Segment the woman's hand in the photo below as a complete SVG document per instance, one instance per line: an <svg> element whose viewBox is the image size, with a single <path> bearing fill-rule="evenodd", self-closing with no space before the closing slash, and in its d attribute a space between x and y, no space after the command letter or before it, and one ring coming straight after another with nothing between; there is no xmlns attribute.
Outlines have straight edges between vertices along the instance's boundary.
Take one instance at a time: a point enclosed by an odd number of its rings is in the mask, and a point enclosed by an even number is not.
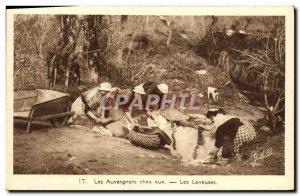
<svg viewBox="0 0 300 196"><path fill-rule="evenodd" d="M128 124L127 128L130 130L134 130L132 129L137 125L135 123L132 123Z"/></svg>
<svg viewBox="0 0 300 196"><path fill-rule="evenodd" d="M147 115L152 118L153 118L153 119L159 115L160 115L159 111L153 110L155 111L147 111Z"/></svg>
<svg viewBox="0 0 300 196"><path fill-rule="evenodd" d="M219 148L215 148L208 154L212 157L210 158L215 158L213 159L217 158L217 154L219 150Z"/></svg>
<svg viewBox="0 0 300 196"><path fill-rule="evenodd" d="M106 118L99 118L95 121L99 124L104 123L107 123L111 121L113 119L110 117Z"/></svg>
<svg viewBox="0 0 300 196"><path fill-rule="evenodd" d="M210 131L210 127L206 125L200 124L198 126L204 129L205 130L206 130Z"/></svg>
<svg viewBox="0 0 300 196"><path fill-rule="evenodd" d="M121 89L118 87L113 87L112 89L111 87L111 92L118 91Z"/></svg>
<svg viewBox="0 0 300 196"><path fill-rule="evenodd" d="M99 118L95 119L95 120L97 124L101 124L102 122L103 121Z"/></svg>
<svg viewBox="0 0 300 196"><path fill-rule="evenodd" d="M101 117L102 113L102 109L103 108L99 107L97 109L97 116L101 118L102 116Z"/></svg>
<svg viewBox="0 0 300 196"><path fill-rule="evenodd" d="M147 110L147 115L148 117L152 117L152 112L149 110Z"/></svg>

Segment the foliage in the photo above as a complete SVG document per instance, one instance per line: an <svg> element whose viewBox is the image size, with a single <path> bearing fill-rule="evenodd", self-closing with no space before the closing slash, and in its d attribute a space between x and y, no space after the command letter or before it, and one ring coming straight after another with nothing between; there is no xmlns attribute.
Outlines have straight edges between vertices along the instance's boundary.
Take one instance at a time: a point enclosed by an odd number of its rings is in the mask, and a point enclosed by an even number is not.
<svg viewBox="0 0 300 196"><path fill-rule="evenodd" d="M71 60L75 58L79 62L81 75L85 83L91 83L108 80L115 84L124 86L129 85L136 85L149 80L168 83L175 88L179 86L184 89L188 88L205 89L209 85L218 86L227 81L226 77L220 77L213 79L209 77L200 77L195 74L195 70L204 69L215 72L206 65L205 60L201 56L207 59L210 64L224 69L238 85L258 94L263 102L266 93L269 107L279 105L276 112L283 110L284 106L284 99L278 97L284 92L285 66L285 44L284 17L254 17L190 16L116 16L74 15L69 25L62 25L64 20L61 15L16 15L15 20L14 44L15 66L14 84L16 89L46 88L51 78L52 68L56 66L53 62L53 56L60 56L63 60L59 63L58 80L64 81ZM67 37L74 34L75 42L70 51L63 55L64 50L68 44ZM242 30L247 33L237 33L230 37L225 34L227 29ZM62 57L70 57L71 54L72 59ZM280 104L276 103L280 99Z"/></svg>
<svg viewBox="0 0 300 196"><path fill-rule="evenodd" d="M29 88L46 88L48 84L47 77L47 65L46 65L48 53L54 50L56 40L59 40L57 35L58 31L58 25L55 18L44 15L15 15L14 32L14 86L16 90L20 89Z"/></svg>
<svg viewBox="0 0 300 196"><path fill-rule="evenodd" d="M227 30L234 31L233 35L226 34L226 30L221 31L216 30L213 23L210 31L199 44L198 52L209 59L210 63L217 65L230 74L233 81L238 84L241 88L246 89L256 95L255 98L260 99L267 109L271 125L274 130L278 119L283 119L277 115L284 116L285 98L285 22L284 17L258 17L256 18L249 18L248 21L256 20L255 24L262 24L266 27L259 30L255 32L245 29L238 28L239 24L232 24Z"/></svg>

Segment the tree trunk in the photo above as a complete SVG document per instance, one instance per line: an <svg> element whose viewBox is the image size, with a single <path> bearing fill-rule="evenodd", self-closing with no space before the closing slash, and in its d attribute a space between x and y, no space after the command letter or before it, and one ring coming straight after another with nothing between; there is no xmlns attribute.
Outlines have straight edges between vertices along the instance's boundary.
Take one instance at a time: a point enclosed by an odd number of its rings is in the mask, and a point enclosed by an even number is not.
<svg viewBox="0 0 300 196"><path fill-rule="evenodd" d="M51 61L50 66L54 67L54 70L50 72L53 75L50 75L50 83L49 87L50 89L54 89L56 84L57 74L59 74L59 77L65 77L64 88L66 90L69 85L70 81L70 69L71 61L75 59L76 58L75 51L77 41L81 28L76 28L77 25L78 27L78 21L76 16L70 15L62 15L57 17L61 25L59 34L60 36L57 46L55 50L54 56ZM74 29L78 30L75 34ZM63 70L61 71L57 72L59 71L57 70Z"/></svg>
<svg viewBox="0 0 300 196"><path fill-rule="evenodd" d="M54 70L53 78L52 83L52 87L51 85L50 90L54 90L55 89L57 74L57 67L55 67Z"/></svg>
<svg viewBox="0 0 300 196"><path fill-rule="evenodd" d="M106 49L105 34L101 32L104 24L103 21L103 16L86 16L85 19L86 24L87 28L85 28L85 35L86 43L89 43L86 48L84 52L87 53L85 57L87 61L87 65L89 73L90 78L89 78L91 82L96 82L98 81L99 71L100 71L102 66L106 64L103 53ZM122 24L126 22L128 17L129 16L123 15L121 17L121 22Z"/></svg>
<svg viewBox="0 0 300 196"><path fill-rule="evenodd" d="M66 78L65 79L64 92L67 90L69 83L70 69L69 63L67 63L66 72L66 77L65 75Z"/></svg>
<svg viewBox="0 0 300 196"><path fill-rule="evenodd" d="M91 67L90 74L90 81L94 83L98 82L98 76L99 78L98 72L97 72L95 67L93 67L92 69Z"/></svg>

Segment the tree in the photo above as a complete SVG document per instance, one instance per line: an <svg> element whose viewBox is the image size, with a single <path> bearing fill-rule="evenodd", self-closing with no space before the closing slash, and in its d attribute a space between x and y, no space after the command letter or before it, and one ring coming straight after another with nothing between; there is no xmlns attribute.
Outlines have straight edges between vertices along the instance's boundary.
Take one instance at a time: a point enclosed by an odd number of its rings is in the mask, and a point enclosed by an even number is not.
<svg viewBox="0 0 300 196"><path fill-rule="evenodd" d="M105 26L104 16L98 15L88 15L84 17L84 23L85 23L84 27L85 43L83 47L84 55L84 57L86 60L89 72L89 77L92 82L97 82L98 80L98 76L102 65L106 63L104 56L104 52L107 46L107 37L104 32Z"/></svg>
<svg viewBox="0 0 300 196"><path fill-rule="evenodd" d="M70 70L70 66L73 60L77 56L74 54L76 46L79 33L81 28L80 28L77 16L73 15L61 15L57 16L57 20L60 24L59 31L59 38L50 63L50 80L49 89L54 89L56 84L58 74L60 76L65 75L64 91L68 87L69 83Z"/></svg>

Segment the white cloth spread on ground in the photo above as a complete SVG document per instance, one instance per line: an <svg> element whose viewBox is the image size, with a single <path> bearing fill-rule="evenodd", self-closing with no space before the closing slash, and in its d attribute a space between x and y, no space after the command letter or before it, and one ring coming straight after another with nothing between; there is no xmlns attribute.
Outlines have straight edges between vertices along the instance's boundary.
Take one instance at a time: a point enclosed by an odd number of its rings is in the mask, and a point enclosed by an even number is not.
<svg viewBox="0 0 300 196"><path fill-rule="evenodd" d="M112 132L110 132L107 128L100 126L102 125L98 125L94 127L93 127L92 131L99 133L106 136L113 136Z"/></svg>
<svg viewBox="0 0 300 196"><path fill-rule="evenodd" d="M107 129L101 126L102 125L97 125L95 126L91 129L87 127L80 125L70 125L69 127L77 129L86 131L90 131L99 133L104 136L113 136L111 132Z"/></svg>
<svg viewBox="0 0 300 196"><path fill-rule="evenodd" d="M202 142L203 141L202 145L198 145L198 130L194 128L188 127L184 127L180 126L173 129L171 125L163 116L159 115L154 115L152 119L148 117L148 126L153 127L158 127L166 133L172 140L172 144L166 147L170 149L172 154L172 150L174 150L181 155L183 162L189 162L193 161L202 162L209 156L209 152L213 149L214 145L214 139L211 137L210 132L204 131L202 133ZM173 149L173 140L175 137L176 142L175 148L177 149Z"/></svg>

